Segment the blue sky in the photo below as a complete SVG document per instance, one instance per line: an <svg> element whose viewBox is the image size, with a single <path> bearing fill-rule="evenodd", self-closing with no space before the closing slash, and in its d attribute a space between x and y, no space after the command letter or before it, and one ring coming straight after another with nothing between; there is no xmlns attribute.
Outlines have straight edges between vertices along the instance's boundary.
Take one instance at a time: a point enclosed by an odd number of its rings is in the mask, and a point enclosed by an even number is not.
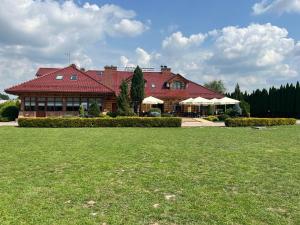
<svg viewBox="0 0 300 225"><path fill-rule="evenodd" d="M245 0L241 1L231 0L221 1L213 0L207 1L191 0L187 1L179 0L153 0L149 1L127 0L118 1L90 0L57 1L53 0L38 1L32 0L3 0L2 6L0 10L0 54L0 91L12 85L31 79L38 67L47 66L66 66L68 62L65 52L71 52L71 61L81 67L102 69L104 65L111 64L121 67L140 65L144 67L152 67L159 68L161 64L170 66L173 72L181 74L201 84L216 79L222 79L230 92L233 88L237 81L244 90L250 90L300 80L300 29L298 29L300 18L300 0Z"/></svg>

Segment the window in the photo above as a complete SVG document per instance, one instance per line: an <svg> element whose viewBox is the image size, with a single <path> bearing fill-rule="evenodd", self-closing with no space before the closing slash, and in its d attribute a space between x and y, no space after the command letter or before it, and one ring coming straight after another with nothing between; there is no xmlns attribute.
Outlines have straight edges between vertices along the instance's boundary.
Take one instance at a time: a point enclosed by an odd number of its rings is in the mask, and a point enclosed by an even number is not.
<svg viewBox="0 0 300 225"><path fill-rule="evenodd" d="M35 109L36 102L36 98L34 97L25 97L24 108L25 111L34 111Z"/></svg>
<svg viewBox="0 0 300 225"><path fill-rule="evenodd" d="M156 86L153 82L151 85L151 88L155 88Z"/></svg>
<svg viewBox="0 0 300 225"><path fill-rule="evenodd" d="M77 75L73 75L69 78L72 80L77 80Z"/></svg>
<svg viewBox="0 0 300 225"><path fill-rule="evenodd" d="M45 99L46 101L45 97L39 97L38 100L38 110L40 111L44 111L45 109L45 104L46 106L45 101L46 103Z"/></svg>
<svg viewBox="0 0 300 225"><path fill-rule="evenodd" d="M63 79L63 75L57 75L56 78L56 80L62 80Z"/></svg>
<svg viewBox="0 0 300 225"><path fill-rule="evenodd" d="M77 97L73 98L69 97L71 98L67 98L67 105L66 110L69 111L78 111L80 106L80 99Z"/></svg>
<svg viewBox="0 0 300 225"><path fill-rule="evenodd" d="M49 97L47 100L47 111L62 111L62 98L58 97L54 98L55 97Z"/></svg>
<svg viewBox="0 0 300 225"><path fill-rule="evenodd" d="M172 88L175 89L185 89L185 84L182 82L178 81L174 81L172 84Z"/></svg>

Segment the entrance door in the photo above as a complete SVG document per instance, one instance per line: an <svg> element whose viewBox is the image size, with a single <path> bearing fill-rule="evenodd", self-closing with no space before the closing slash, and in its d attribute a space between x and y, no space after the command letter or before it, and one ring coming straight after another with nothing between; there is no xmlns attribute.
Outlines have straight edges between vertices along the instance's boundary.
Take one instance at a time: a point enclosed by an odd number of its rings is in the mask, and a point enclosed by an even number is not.
<svg viewBox="0 0 300 225"><path fill-rule="evenodd" d="M117 107L116 103L112 103L112 112L116 112L117 111Z"/></svg>

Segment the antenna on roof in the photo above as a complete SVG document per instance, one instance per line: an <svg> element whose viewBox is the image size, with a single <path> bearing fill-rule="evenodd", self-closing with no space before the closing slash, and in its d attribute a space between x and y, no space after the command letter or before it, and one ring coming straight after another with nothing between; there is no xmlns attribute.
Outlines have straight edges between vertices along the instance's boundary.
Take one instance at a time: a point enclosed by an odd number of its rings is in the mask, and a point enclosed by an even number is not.
<svg viewBox="0 0 300 225"><path fill-rule="evenodd" d="M71 56L70 52L66 52L65 54L68 58L68 65L72 64L71 63L70 56Z"/></svg>

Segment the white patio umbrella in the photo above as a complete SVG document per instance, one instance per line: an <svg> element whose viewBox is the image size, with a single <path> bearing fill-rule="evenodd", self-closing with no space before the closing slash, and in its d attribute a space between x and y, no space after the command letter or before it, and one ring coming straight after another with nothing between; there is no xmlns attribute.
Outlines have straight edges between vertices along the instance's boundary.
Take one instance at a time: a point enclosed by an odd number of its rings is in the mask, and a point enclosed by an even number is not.
<svg viewBox="0 0 300 225"><path fill-rule="evenodd" d="M151 108L151 105L163 104L164 102L164 101L159 99L152 96L151 96L144 98L145 99L141 102L143 103L141 104L150 105ZM147 106L146 109L148 108Z"/></svg>
<svg viewBox="0 0 300 225"><path fill-rule="evenodd" d="M218 99L220 100L219 103L219 104L223 105L227 105L238 104L240 101L227 97L223 97L225 98Z"/></svg>
<svg viewBox="0 0 300 225"><path fill-rule="evenodd" d="M207 99L200 97L196 97L198 98L193 99L192 104L195 105L200 105L198 106L203 105L212 105L213 103L213 102Z"/></svg>
<svg viewBox="0 0 300 225"><path fill-rule="evenodd" d="M192 105L193 99L194 98L189 98L180 102L179 103L179 104L186 105Z"/></svg>
<svg viewBox="0 0 300 225"><path fill-rule="evenodd" d="M240 101L227 97L223 97L222 100L221 98L219 104L221 105L225 105L225 113L226 111L226 105L231 105L238 104Z"/></svg>
<svg viewBox="0 0 300 225"><path fill-rule="evenodd" d="M142 104L154 105L157 104L163 104L164 102L164 101L154 97L150 96L145 98L144 99L142 102Z"/></svg>

